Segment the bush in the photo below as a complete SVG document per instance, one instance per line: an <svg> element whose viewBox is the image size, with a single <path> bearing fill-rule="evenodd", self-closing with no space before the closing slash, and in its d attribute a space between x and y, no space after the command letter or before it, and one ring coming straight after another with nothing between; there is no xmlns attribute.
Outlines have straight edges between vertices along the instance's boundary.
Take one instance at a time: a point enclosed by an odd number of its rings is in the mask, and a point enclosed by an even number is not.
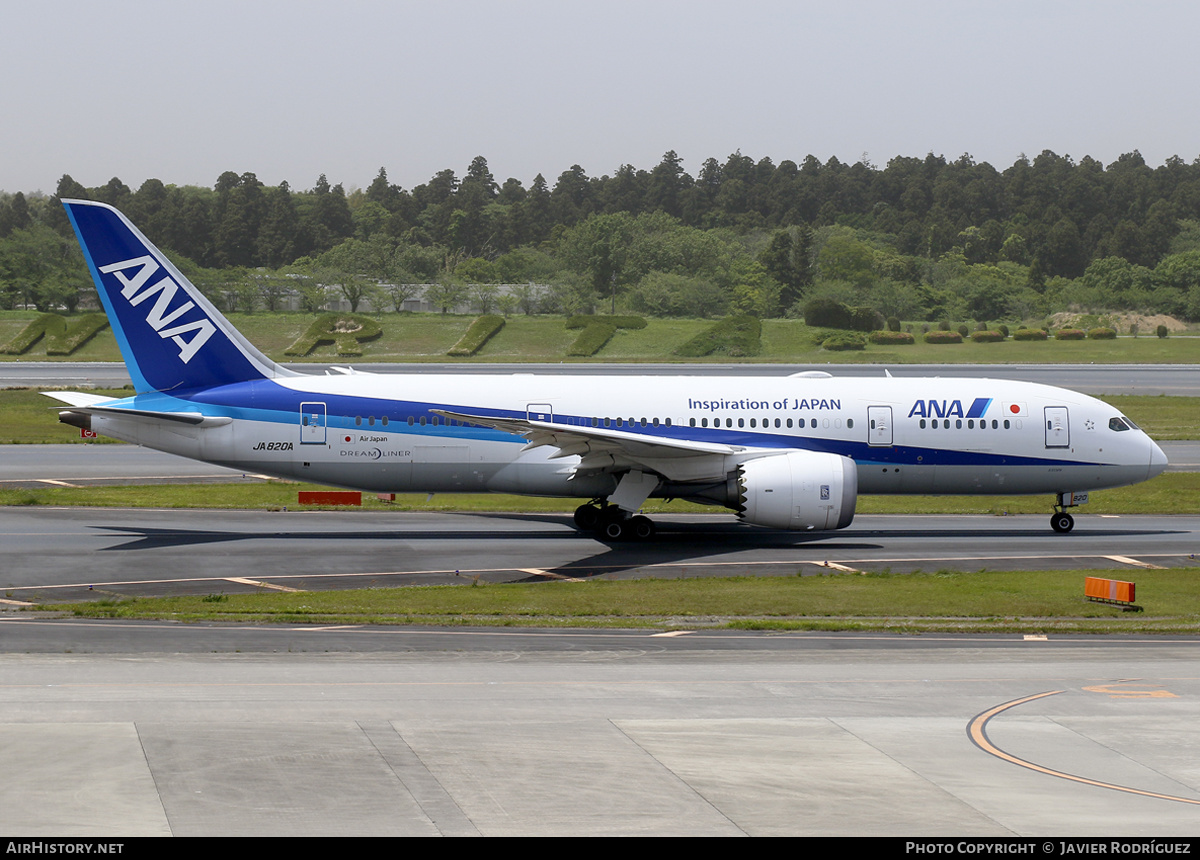
<svg viewBox="0 0 1200 860"><path fill-rule="evenodd" d="M826 327L836 329L850 329L850 309L843 303L831 298L817 298L811 300L804 305L804 319L806 324L811 327Z"/></svg>
<svg viewBox="0 0 1200 860"><path fill-rule="evenodd" d="M931 344L963 343L963 339L962 335L956 331L936 330L938 331L932 331L924 335L924 342Z"/></svg>
<svg viewBox="0 0 1200 860"><path fill-rule="evenodd" d="M882 329L885 325L885 321L882 315L874 309L869 307L851 307L850 312L850 329L864 333Z"/></svg>
<svg viewBox="0 0 1200 860"><path fill-rule="evenodd" d="M1105 339L1114 339L1118 336L1114 329L1105 327L1099 327L1089 330L1086 336L1090 339L1098 340Z"/></svg>
<svg viewBox="0 0 1200 860"><path fill-rule="evenodd" d="M902 332L894 331L880 331L872 332L869 337L870 342L882 345L896 345L915 344L915 339L911 333Z"/></svg>
<svg viewBox="0 0 1200 860"><path fill-rule="evenodd" d="M1001 332L1004 338L1010 337L1010 331L1007 325L1001 323L996 329Z"/></svg>
<svg viewBox="0 0 1200 860"><path fill-rule="evenodd" d="M965 324L960 324L956 329L959 335L964 339L969 336L969 327Z"/></svg>
<svg viewBox="0 0 1200 860"><path fill-rule="evenodd" d="M983 331L977 331L971 334L971 338L974 342L983 343L1002 342L1006 337L999 331L991 331L985 330Z"/></svg>
<svg viewBox="0 0 1200 860"><path fill-rule="evenodd" d="M823 342L822 348L828 351L864 350L866 346L866 339L863 335L855 333L844 332L833 335Z"/></svg>
<svg viewBox="0 0 1200 860"><path fill-rule="evenodd" d="M1086 338L1086 333L1080 329L1069 329L1066 328L1057 330L1054 334L1055 340L1082 340Z"/></svg>
<svg viewBox="0 0 1200 860"><path fill-rule="evenodd" d="M1047 331L1042 329L1037 329L1019 328L1013 335L1014 341L1045 341L1048 337Z"/></svg>
<svg viewBox="0 0 1200 860"><path fill-rule="evenodd" d="M884 328L885 321L879 312L869 307L850 307L841 302L831 298L819 298L808 301L804 307L804 322L811 327L824 327L834 329L868 332Z"/></svg>
<svg viewBox="0 0 1200 860"><path fill-rule="evenodd" d="M1159 324L1156 328L1156 336L1161 339L1163 338L1167 338L1169 334L1169 331L1165 325Z"/></svg>
<svg viewBox="0 0 1200 860"><path fill-rule="evenodd" d="M449 356L464 357L474 355L497 333L504 327L505 321L502 316L491 314L476 318L462 337L448 352Z"/></svg>
<svg viewBox="0 0 1200 860"><path fill-rule="evenodd" d="M896 316L892 316L887 318L887 329L892 332L901 332L901 322Z"/></svg>
<svg viewBox="0 0 1200 860"><path fill-rule="evenodd" d="M730 316L720 321L683 344L674 350L675 354L684 357L701 357L722 352L732 357L741 357L757 355L761 349L761 322L758 318L746 315Z"/></svg>

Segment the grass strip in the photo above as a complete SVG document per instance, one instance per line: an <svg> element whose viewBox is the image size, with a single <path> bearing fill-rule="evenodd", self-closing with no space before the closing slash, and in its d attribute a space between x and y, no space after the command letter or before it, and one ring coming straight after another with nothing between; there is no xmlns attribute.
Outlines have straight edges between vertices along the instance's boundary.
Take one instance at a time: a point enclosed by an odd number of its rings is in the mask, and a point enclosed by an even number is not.
<svg viewBox="0 0 1200 860"><path fill-rule="evenodd" d="M1197 634L1200 630L1200 590L1195 588L1197 568L1165 570L1001 571L851 574L721 578L688 578L526 583L490 583L466 580L465 585L288 593L213 594L185 597L110 599L78 604L47 604L37 608L94 618L159 619L193 622L589 627L680 629L721 628L760 630L860 630L915 632ZM1085 575L1136 581L1140 613L1088 601L1082 596Z"/></svg>

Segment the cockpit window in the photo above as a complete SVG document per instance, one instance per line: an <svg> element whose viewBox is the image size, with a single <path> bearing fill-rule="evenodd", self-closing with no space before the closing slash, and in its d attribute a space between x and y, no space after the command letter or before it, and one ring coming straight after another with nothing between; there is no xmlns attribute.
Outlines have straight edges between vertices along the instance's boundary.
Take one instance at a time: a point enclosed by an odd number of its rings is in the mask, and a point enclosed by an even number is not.
<svg viewBox="0 0 1200 860"><path fill-rule="evenodd" d="M1120 432L1128 430L1131 427L1125 422L1128 420L1121 417L1114 417L1109 420L1109 429Z"/></svg>
<svg viewBox="0 0 1200 860"><path fill-rule="evenodd" d="M1136 430L1140 430L1140 427L1136 424L1130 419L1124 416L1121 416L1129 428Z"/></svg>

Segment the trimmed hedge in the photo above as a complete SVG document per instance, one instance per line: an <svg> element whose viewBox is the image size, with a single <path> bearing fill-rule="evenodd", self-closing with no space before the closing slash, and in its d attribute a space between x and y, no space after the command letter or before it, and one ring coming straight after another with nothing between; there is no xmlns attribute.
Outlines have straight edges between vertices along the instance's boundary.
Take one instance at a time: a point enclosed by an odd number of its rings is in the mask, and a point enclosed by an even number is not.
<svg viewBox="0 0 1200 860"><path fill-rule="evenodd" d="M1089 330L1087 334L1087 338L1096 340L1107 339L1114 339L1118 336L1114 329L1105 327L1100 327Z"/></svg>
<svg viewBox="0 0 1200 860"><path fill-rule="evenodd" d="M1086 338L1086 333L1080 329L1069 329L1066 328L1057 330L1054 334L1055 340L1082 340Z"/></svg>
<svg viewBox="0 0 1200 860"><path fill-rule="evenodd" d="M871 343L883 345L910 345L915 343L915 337L910 333L893 330L886 331L877 331L873 332L868 336Z"/></svg>
<svg viewBox="0 0 1200 860"><path fill-rule="evenodd" d="M684 357L702 357L717 353L723 353L731 357L744 357L756 355L761 351L761 322L758 318L746 315L738 315L725 318L683 344L674 350L674 354Z"/></svg>
<svg viewBox="0 0 1200 860"><path fill-rule="evenodd" d="M869 307L852 307L831 298L819 298L808 301L804 308L805 323L811 327L824 327L842 330L850 330L868 332L885 328L885 321L881 314Z"/></svg>
<svg viewBox="0 0 1200 860"><path fill-rule="evenodd" d="M378 322L366 316L346 313L326 313L319 316L299 338L285 351L285 355L305 356L321 345L335 344L338 356L357 356L362 354L361 343L381 337L382 328Z"/></svg>
<svg viewBox="0 0 1200 860"><path fill-rule="evenodd" d="M474 355L497 333L505 326L505 319L498 315L491 314L478 317L473 321L467 331L457 343L446 354L457 357L466 357Z"/></svg>
<svg viewBox="0 0 1200 860"><path fill-rule="evenodd" d="M618 329L643 329L648 324L644 317L636 316L621 316L577 315L568 319L566 326L569 329L582 329L580 334L568 349L567 355L573 357L587 357L593 355L606 345Z"/></svg>
<svg viewBox="0 0 1200 860"><path fill-rule="evenodd" d="M866 339L860 334L855 333L843 332L834 335L825 340L822 345L823 350L831 351L865 350L866 345Z"/></svg>
<svg viewBox="0 0 1200 860"><path fill-rule="evenodd" d="M971 340L975 342L986 343L1000 342L1005 339L1005 335L999 331L983 330L985 331L977 331L971 334Z"/></svg>
<svg viewBox="0 0 1200 860"><path fill-rule="evenodd" d="M43 313L30 322L16 337L0 349L1 354L22 355L44 337L47 355L69 355L86 343L99 332L108 326L108 320L105 314L95 313L79 316L69 326L66 318L57 313Z"/></svg>
<svg viewBox="0 0 1200 860"><path fill-rule="evenodd" d="M644 329L648 324L645 317L629 315L576 315L569 318L566 324L566 328L571 330L584 328L599 323L609 324L618 329L628 329L637 330Z"/></svg>
<svg viewBox="0 0 1200 860"><path fill-rule="evenodd" d="M936 330L929 332L924 335L924 342L931 344L963 343L963 337L959 332L955 331Z"/></svg>
<svg viewBox="0 0 1200 860"><path fill-rule="evenodd" d="M1045 341L1048 337L1047 331L1043 329L1019 329L1013 333L1013 341Z"/></svg>

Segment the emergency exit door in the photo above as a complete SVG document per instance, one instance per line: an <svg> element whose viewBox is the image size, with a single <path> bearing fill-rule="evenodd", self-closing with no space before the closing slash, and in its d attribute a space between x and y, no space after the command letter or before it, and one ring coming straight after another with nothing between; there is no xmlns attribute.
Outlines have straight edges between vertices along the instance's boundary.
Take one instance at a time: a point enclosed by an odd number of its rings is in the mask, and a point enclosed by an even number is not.
<svg viewBox="0 0 1200 860"><path fill-rule="evenodd" d="M1045 447L1050 448L1066 448L1070 446L1068 416L1068 408L1064 406L1049 406L1044 408L1045 416Z"/></svg>
<svg viewBox="0 0 1200 860"><path fill-rule="evenodd" d="M325 443L327 419L326 402L308 402L300 404L301 444Z"/></svg>

